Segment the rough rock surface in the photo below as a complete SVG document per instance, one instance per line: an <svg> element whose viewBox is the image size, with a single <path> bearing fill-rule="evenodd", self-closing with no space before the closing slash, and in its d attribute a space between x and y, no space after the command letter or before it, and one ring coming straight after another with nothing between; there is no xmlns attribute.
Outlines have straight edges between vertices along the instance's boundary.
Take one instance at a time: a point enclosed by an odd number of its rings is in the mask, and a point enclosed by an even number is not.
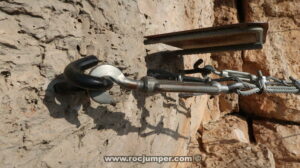
<svg viewBox="0 0 300 168"><path fill-rule="evenodd" d="M236 116L230 115L226 116L219 121L213 122L206 124L200 132L201 132L200 140L202 151L200 154L203 160L199 165L203 167L216 167L220 168L231 167L238 168L242 167L248 168L252 167L261 168L275 168L275 163L272 152L264 145L254 145L249 143L248 128L247 123L244 118Z"/></svg>
<svg viewBox="0 0 300 168"><path fill-rule="evenodd" d="M292 125L286 124L284 125L267 121L255 121L253 124L253 130L256 142L265 145L271 150L278 165L277 167L295 167L299 166L300 162L300 125Z"/></svg>
<svg viewBox="0 0 300 168"><path fill-rule="evenodd" d="M0 116L0 167L121 167L139 167L140 163L105 163L103 159L104 155L187 155L189 140L197 131L204 113L207 108L208 96L179 100L177 94L163 94L147 95L142 93L130 92L114 87L112 91L119 101L116 106L99 105L89 100L87 96L82 94L66 96L60 96L53 93L52 87L55 81L69 62L89 55L96 55L102 62L118 66L128 77L139 78L145 75L147 68L163 67L172 71L189 67L200 56L194 55L188 58L176 57L169 58L160 52L172 48L162 45L155 45L147 46L143 45L144 36L153 34L211 26L213 18L213 2L192 0L186 1L161 0L149 1L73 0L38 1L30 0L6 0L0 2L0 97L1 101ZM177 163L160 164L150 163L145 167L174 167ZM208 63L209 55L202 56Z"/></svg>
<svg viewBox="0 0 300 168"><path fill-rule="evenodd" d="M252 51L245 51L243 55L243 70L253 73L258 69L262 70L265 75L275 76L281 78L287 78L291 76L298 79L300 78L300 68L299 64L300 60L299 54L300 30L299 18L300 14L300 1L283 1L261 0L249 0L246 5L245 20L253 22L257 21L269 23L269 30L266 42L262 50ZM273 153L275 158L277 167L299 167L299 136L300 110L300 97L295 95L287 94L275 94L269 95L266 94L262 95L255 95L247 97L241 97L240 102L240 108L244 112L256 115L264 118L268 118L268 121L254 121L253 127L254 133L253 133L257 143L265 144Z"/></svg>
<svg viewBox="0 0 300 168"><path fill-rule="evenodd" d="M239 97L234 94L215 96L201 96L184 99L179 99L176 93L156 94L149 95L144 93L127 91L116 86L110 91L118 101L117 106L100 105L90 100L87 95L81 93L65 96L54 94L52 87L55 82L60 79L65 66L72 61L90 55L96 55L102 62L118 66L128 77L137 78L144 76L148 68L162 68L172 71L191 67L198 58L204 59L204 64L213 64L218 69L234 69L255 73L257 69L263 70L264 74L280 77L294 76L299 79L299 50L300 2L295 0L280 1L262 0L236 1L208 0L135 0L131 1L121 0L112 1L108 0L1 0L0 5L0 167L214 167L266 167L270 168L277 167L299 167L299 131L300 115L299 96L279 94ZM146 35L242 22L247 21L269 22L270 29L263 50L236 52L229 52L184 56L167 56L163 51L175 49L168 46L159 44L144 46L143 41ZM104 162L103 155L142 155L199 155L201 162L192 163L112 163ZM244 113L277 120L266 122L257 121L252 116L240 117L231 114L240 110ZM285 124L280 120L293 121L292 124ZM253 136L257 143L252 142Z"/></svg>
<svg viewBox="0 0 300 168"><path fill-rule="evenodd" d="M300 68L299 64L300 60L299 53L300 55L300 48L299 44L300 40L300 26L299 22L300 10L300 1L281 1L275 2L271 0L250 0L247 5L248 5L246 12L246 21L253 22L269 22L269 30L263 50L247 51L246 50L243 56L243 70L254 73L258 70L262 70L263 74L274 76L280 78L287 78L292 75L295 79L300 79ZM249 113L253 113L260 116L279 119L289 121L294 121L300 123L300 96L289 94L275 94L266 95L255 95L247 97L242 97L240 102L241 106L241 109Z"/></svg>
<svg viewBox="0 0 300 168"><path fill-rule="evenodd" d="M225 142L232 142L232 143L236 142L240 142L249 143L248 128L247 122L242 118L234 116L226 116L219 121L214 123L214 122L204 125L202 132L202 143L205 144L204 148L208 148L221 141ZM207 147L205 146L208 145Z"/></svg>
<svg viewBox="0 0 300 168"><path fill-rule="evenodd" d="M209 152L208 152L206 158L205 156L202 165L207 168L211 167L226 168L226 167L239 168L275 168L275 164L273 156L271 151L266 147L262 145L257 145L255 146L250 144L242 143L235 143L231 144L223 144L213 149Z"/></svg>
<svg viewBox="0 0 300 168"><path fill-rule="evenodd" d="M229 0L225 1L221 0L215 0L214 3L214 14L215 18L214 22L214 26L217 26L231 24L235 24L239 22L238 17L238 13L235 0ZM242 70L242 61L241 56L242 52L240 51L233 51L231 52L224 52L212 53L212 60L217 63L216 64L216 68L220 70L228 69L237 70L239 71ZM238 95L234 94L225 94L219 96L219 104L220 108L221 116L232 112L238 112L239 110L238 99Z"/></svg>
<svg viewBox="0 0 300 168"><path fill-rule="evenodd" d="M260 69L266 75L272 75L280 78L292 76L299 79L299 53L300 49L298 44L300 39L299 28L299 7L300 3L297 1L280 1L276 2L271 0L256 0L244 1L243 4L236 1L220 1L216 0L214 5L215 15L214 25L230 23L235 23L243 21L254 22L269 22L269 30L266 43L263 50L244 51L240 53L236 52L216 53L212 54L212 59L217 62L217 66L221 69L233 69L247 71L253 73ZM231 113L236 106L248 117L249 121L247 126L249 131L249 135L255 137L257 143L262 144L267 147L269 152L273 152L276 163L276 167L299 167L299 159L296 153L298 146L296 139L298 133L299 113L300 108L299 103L299 96L287 94L275 94L265 95L256 95L244 97L240 97L238 102L236 98L229 98L225 99L226 96L220 96L219 107L220 112ZM271 126L262 122L258 125L255 121L266 117L270 121L276 123L276 128L280 128L279 132ZM218 131L214 135L219 135L223 137L216 136L220 141L228 139L228 133L219 133L224 131ZM202 151L206 151L205 150L205 136L199 138L203 145ZM285 135L293 135L294 140L282 139ZM226 150L226 146L219 147L218 154ZM211 130L202 130L204 135L210 134ZM219 127L223 127L223 121L218 121ZM282 120L293 125L286 125ZM254 117L250 114L254 114L260 117ZM256 123L252 126L252 120ZM254 127L254 132L252 132L252 127ZM223 55L228 57L219 57ZM227 166L232 167L233 165Z"/></svg>

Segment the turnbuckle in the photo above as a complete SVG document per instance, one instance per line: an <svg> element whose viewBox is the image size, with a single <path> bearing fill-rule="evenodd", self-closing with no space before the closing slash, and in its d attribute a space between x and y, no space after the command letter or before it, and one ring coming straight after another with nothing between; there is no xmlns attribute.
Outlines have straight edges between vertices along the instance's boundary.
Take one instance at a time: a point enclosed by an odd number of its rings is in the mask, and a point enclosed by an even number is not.
<svg viewBox="0 0 300 168"><path fill-rule="evenodd" d="M264 92L271 93L299 93L300 89L300 82L292 78L291 81L285 81L270 77L263 76L260 70L258 76L245 72L230 70L217 71L212 67L206 66L203 68L199 68L199 66L202 62L200 61L195 65L193 70L186 70L187 73L203 73L204 78L198 78L186 76L183 74L178 74L156 70L148 71L148 74L153 76L146 76L138 80L127 78L118 68L111 65L98 65L97 67L98 59L94 56L89 56L70 63L65 69L64 74L66 81L58 83L54 86L57 93L69 93L83 90L88 92L92 99L99 103L106 104L114 104L115 102L111 95L107 92L113 85L115 83L124 88L131 90L136 90L146 92L178 92L185 96L188 95L196 95L203 94L216 95L222 93L237 93L241 95L247 95ZM223 78L212 79L205 76L211 72L218 75ZM89 74L84 74L84 71L94 66L96 67L91 70ZM270 79L276 80L275 82L271 83ZM226 84L222 84L219 82L227 82ZM286 83L283 87L282 83Z"/></svg>

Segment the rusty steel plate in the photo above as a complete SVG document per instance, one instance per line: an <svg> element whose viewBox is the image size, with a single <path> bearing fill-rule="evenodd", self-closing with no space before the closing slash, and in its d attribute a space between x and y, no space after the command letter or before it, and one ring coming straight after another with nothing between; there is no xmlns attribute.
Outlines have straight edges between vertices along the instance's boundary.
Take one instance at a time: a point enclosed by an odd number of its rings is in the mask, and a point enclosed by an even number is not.
<svg viewBox="0 0 300 168"><path fill-rule="evenodd" d="M254 49L261 48L266 39L266 36L268 28L268 23L242 23L240 24L235 24L213 27L183 31L147 36L146 35L144 43L147 44L163 43L172 46L187 50L194 49L204 49L205 52L221 51L232 50L238 50L240 45L240 49Z"/></svg>

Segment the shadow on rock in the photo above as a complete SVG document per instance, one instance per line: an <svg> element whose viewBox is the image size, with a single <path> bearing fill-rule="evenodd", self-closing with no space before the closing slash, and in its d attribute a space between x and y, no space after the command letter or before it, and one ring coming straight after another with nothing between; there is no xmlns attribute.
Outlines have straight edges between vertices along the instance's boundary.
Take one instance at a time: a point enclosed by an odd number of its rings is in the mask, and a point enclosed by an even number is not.
<svg viewBox="0 0 300 168"><path fill-rule="evenodd" d="M64 81L63 76L64 75L60 75L50 82L47 88L45 96L43 103L45 104L49 111L50 115L54 118L65 118L68 122L77 126L78 127L80 126L80 122L78 119L78 111L80 107L81 104L85 101L86 97L86 93L84 92L79 92L71 94L62 95L60 94L56 94L53 87L56 83Z"/></svg>
<svg viewBox="0 0 300 168"><path fill-rule="evenodd" d="M70 94L59 94L55 93L53 87L56 83L64 81L63 76L61 75L51 81L47 88L45 97L43 102L47 107L49 111L51 117L56 118L65 118L70 124L74 124L78 128L81 124L78 118L78 111L83 107L85 114L92 118L93 118L95 125L94 129L102 130L111 129L115 131L119 135L126 135L131 132L136 132L142 137L146 137L153 134L164 134L172 137L175 139L182 138L187 139L187 137L180 135L177 130L175 131L168 128L163 128L163 117L157 125L152 125L147 122L146 119L150 114L148 110L144 106L146 94L134 94L138 101L138 106L142 111L140 123L141 121L141 126L139 127L134 126L129 120L125 119L125 112L115 112L109 111L108 107L102 106L96 108L90 107L90 99L86 92L82 91ZM145 133L144 132L147 128L152 131Z"/></svg>
<svg viewBox="0 0 300 168"><path fill-rule="evenodd" d="M179 54L177 50L173 51L162 51L149 54L145 58L147 69L159 69L167 71L174 73L178 73L179 70L183 70L184 66L183 55ZM165 108L172 108L176 109L177 112L184 115L189 118L191 117L190 114L190 109L184 106L184 104L181 99L179 102L179 105L171 102L176 102L175 98L170 97L165 93L161 93L161 96L165 99L172 103L167 103L164 102L163 104ZM185 111L179 109L178 106L179 106L185 110Z"/></svg>
<svg viewBox="0 0 300 168"><path fill-rule="evenodd" d="M125 119L125 113L121 112L113 112L109 111L106 107L102 107L100 106L96 108L96 109L89 106L88 106L84 108L85 114L86 114L92 118L94 119L95 126L94 129L101 130L111 129L115 131L118 135L126 135L131 132L139 132L139 129L141 128L132 125L130 121Z"/></svg>
<svg viewBox="0 0 300 168"><path fill-rule="evenodd" d="M139 135L142 137L146 137L150 135L155 134L159 135L160 134L164 134L170 136L176 140L180 138L187 139L189 138L178 133L178 124L176 130L173 130L169 128L165 128L164 126L163 119L165 118L161 117L160 120L157 125L153 125L147 122L146 118L150 116L150 113L148 109L146 108L145 107L145 100L148 95L144 93L137 92L133 92L133 95L137 101L137 106L142 112L140 121L141 125L139 132ZM146 130L147 129L151 130L149 132L145 132Z"/></svg>
<svg viewBox="0 0 300 168"><path fill-rule="evenodd" d="M183 69L184 67L183 56L178 54L174 51L159 51L161 52L157 52L146 55L145 60L147 68L148 69L163 69L167 71L174 72L178 72L178 69Z"/></svg>

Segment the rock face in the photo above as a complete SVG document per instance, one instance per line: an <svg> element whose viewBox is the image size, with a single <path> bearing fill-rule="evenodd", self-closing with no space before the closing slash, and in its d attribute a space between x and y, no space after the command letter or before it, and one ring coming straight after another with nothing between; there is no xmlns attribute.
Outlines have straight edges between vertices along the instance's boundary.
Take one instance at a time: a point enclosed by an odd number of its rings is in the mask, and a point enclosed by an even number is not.
<svg viewBox="0 0 300 168"><path fill-rule="evenodd" d="M95 55L104 63L115 65L130 78L140 78L145 75L148 68L163 68L170 71L191 68L195 61L202 57L205 65L212 64L218 69L232 69L255 73L259 68L267 75L299 78L299 51L300 1L249 0L244 2L232 0L188 0L184 1L176 0L136 0L132 1L120 0L115 1L107 0L1 0L0 5L0 167L142 167L215 167L265 167L269 168L278 167L299 167L299 131L300 115L299 96L279 94L242 97L232 94L211 97L207 95L182 99L175 93L149 94L125 90L116 86L112 88L111 92L118 102L115 106L96 104L84 93L63 96L54 94L52 85L62 78L61 74L68 63L77 59L91 55ZM269 22L269 33L263 50L230 52L183 56L167 56L163 51L175 49L161 44L143 45L144 36L161 33L242 22L242 21ZM103 157L108 155L145 156L195 155L201 159L194 163L174 162L160 164L156 163L122 163L104 162ZM258 121L249 114L262 117L264 121Z"/></svg>
<svg viewBox="0 0 300 168"><path fill-rule="evenodd" d="M298 45L300 41L299 22L300 10L299 12L300 1L280 1L276 2L269 0L251 0L247 2L245 16L246 21L254 22L257 21L269 23L269 30L266 42L262 50L252 51L245 51L243 57L243 70L254 73L256 69L261 69L265 75L269 75L276 76L280 78L286 78L290 76L299 79L300 66L299 65L300 60L299 53L300 49ZM270 95L255 95L247 97L241 97L240 102L240 107L244 112L253 114L268 119L273 122L262 121L258 121L253 124L254 135L257 143L265 144L273 153L276 161L276 167L299 167L299 156L298 152L299 144L298 133L299 135L300 111L300 97L295 95L285 94L274 94ZM288 124L282 121L287 121Z"/></svg>
<svg viewBox="0 0 300 168"><path fill-rule="evenodd" d="M232 144L223 144L217 148L212 149L212 151L207 154L207 158L204 157L203 167L213 167L224 168L228 167L237 168L243 167L244 168L253 168L251 167L260 168L275 168L275 164L274 159L272 153L269 149L262 145L255 146L250 144L240 143L234 143Z"/></svg>
<svg viewBox="0 0 300 168"><path fill-rule="evenodd" d="M221 141L230 143L239 142L249 143L248 128L247 121L246 123L245 119L234 116L227 116L223 118L218 122L206 124L203 128L202 132L202 142L204 145L205 143L204 148L208 148L212 146L217 142L221 142ZM205 146L208 145L207 147Z"/></svg>
<svg viewBox="0 0 300 168"><path fill-rule="evenodd" d="M299 25L300 5L300 1L281 1L274 3L274 1L268 0L250 0L246 12L246 21L253 22L269 22L269 30L266 42L262 50L250 51L246 51L243 56L243 70L254 73L258 69L262 70L265 75L275 76L279 78L287 78L291 76L298 79L300 78L300 68L299 64L300 60L299 54L300 48L299 44L300 36ZM279 119L289 121L294 121L300 123L300 97L295 95L287 94L279 94L273 95L255 95L241 98L241 109L249 113L253 113L260 116Z"/></svg>
<svg viewBox="0 0 300 168"><path fill-rule="evenodd" d="M244 167L275 168L275 164L272 152L264 145L254 145L249 143L250 141L248 134L248 127L247 123L244 118L239 117L235 116L226 116L219 121L210 123L205 125L201 131L201 138L200 142L203 149L201 155L203 161L199 164L203 167L237 167L235 168Z"/></svg>
<svg viewBox="0 0 300 168"><path fill-rule="evenodd" d="M269 30L266 43L263 50L257 50L238 52L234 52L218 53L212 54L212 59L217 62L218 67L222 70L226 68L247 71L255 74L257 70L262 70L265 75L271 75L280 78L292 76L299 79L299 44L300 40L299 33L299 10L298 10L300 3L293 1L279 1L277 2L265 0L253 0L241 2L235 1L222 1L214 0L215 19L214 23L215 25L230 23L235 23L243 21L252 22L269 22ZM219 105L221 114L234 112L237 106L242 113L247 115L249 121L247 126L249 135L262 147L273 153L276 161L276 167L299 167L299 158L297 154L298 144L297 140L299 121L299 96L287 94L266 94L262 95L257 95L235 98L228 95L219 97ZM217 121L216 132L209 130L201 130L202 134L199 138L203 145L203 151L207 151L207 135L215 134L219 142L223 142L228 138L229 132L219 128L228 127L223 125L224 119ZM219 148L215 146L218 150L213 155L223 153L220 157L214 160L212 156L208 156L215 165L219 160L225 160L221 157L226 157L227 147L223 146ZM236 154L232 158L239 160ZM211 167L223 167L218 164ZM227 167L235 167L234 163ZM212 165L204 162L204 166L208 165ZM225 161L220 165L226 165ZM237 167L247 167L245 165ZM274 166L272 163L268 165Z"/></svg>
<svg viewBox="0 0 300 168"><path fill-rule="evenodd" d="M0 97L1 103L0 116L0 167L139 167L139 163L104 163L103 156L112 155L186 155L188 151L189 138L195 135L207 108L208 96L179 100L177 94L161 94L149 95L141 93L125 91L117 87L112 88L112 93L119 101L116 106L99 105L90 101L86 95L82 94L63 96L54 94L52 87L67 64L76 59L90 55L96 55L102 62L118 66L127 75L132 78L139 78L145 75L147 68L165 68L171 71L189 67L200 56L194 55L188 58L163 56L160 51L173 49L166 46L158 45L144 46L143 41L145 35L212 26L213 18L213 3L204 0L174 1L147 1L73 0L63 1L5 0L0 2ZM185 166L177 163L167 163L163 164L149 163L144 167L164 167ZM209 55L203 55L202 58L209 62Z"/></svg>
<svg viewBox="0 0 300 168"><path fill-rule="evenodd" d="M214 14L215 18L214 22L214 26L217 26L231 24L235 24L239 22L238 17L238 13L235 0L229 0L225 1L219 0L215 0L214 3L214 9L215 13ZM217 63L216 64L216 68L221 70L226 69L238 70L238 71L242 70L242 61L241 56L242 52L240 51L233 51L231 52L226 52L212 53L212 60ZM237 112L239 111L238 100L238 95L234 94L225 94L219 96L219 103L221 115L222 115L233 112Z"/></svg>
<svg viewBox="0 0 300 168"><path fill-rule="evenodd" d="M257 142L263 144L265 144L273 153L276 160L278 166L276 167L295 167L299 166L300 154L300 126L294 125L285 124L285 125L274 123L267 121L255 121L253 125L253 129L256 141Z"/></svg>

